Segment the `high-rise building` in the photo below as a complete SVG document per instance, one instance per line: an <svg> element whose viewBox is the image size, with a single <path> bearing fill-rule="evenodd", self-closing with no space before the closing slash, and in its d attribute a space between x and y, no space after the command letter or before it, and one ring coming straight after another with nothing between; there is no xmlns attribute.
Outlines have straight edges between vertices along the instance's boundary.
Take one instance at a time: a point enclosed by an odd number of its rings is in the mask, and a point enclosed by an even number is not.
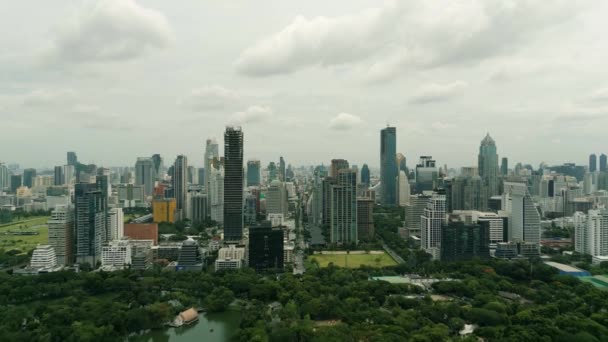
<svg viewBox="0 0 608 342"><path fill-rule="evenodd" d="M212 165L214 162L214 160L219 160L219 149L216 140L212 139L207 139L206 144L204 158L204 162L205 176L204 178L205 190L209 196L210 199L215 196L212 192L211 186L210 184L212 176L211 176L213 168Z"/></svg>
<svg viewBox="0 0 608 342"><path fill-rule="evenodd" d="M175 222L176 202L176 198L169 198L167 199L155 199L152 201L153 215L153 221L157 223L164 222L173 223Z"/></svg>
<svg viewBox="0 0 608 342"><path fill-rule="evenodd" d="M31 188L33 187L34 179L36 176L36 169L30 168L26 169L25 169L23 173L23 186L25 186L29 188Z"/></svg>
<svg viewBox="0 0 608 342"><path fill-rule="evenodd" d="M144 190L144 197L152 196L154 191L155 182L157 178L155 171L156 169L153 158L143 157L138 157L135 166L135 185L142 185Z"/></svg>
<svg viewBox="0 0 608 342"><path fill-rule="evenodd" d="M243 180L244 173L243 166L243 154L244 136L240 127L227 127L224 136L224 162L225 166L224 175L224 218L223 222L224 230L224 239L227 241L241 241L243 233L243 191L244 187Z"/></svg>
<svg viewBox="0 0 608 342"><path fill-rule="evenodd" d="M334 178L337 178L338 172L340 170L349 168L349 164L347 160L341 159L332 159L331 161L330 172L330 176Z"/></svg>
<svg viewBox="0 0 608 342"><path fill-rule="evenodd" d="M418 194L410 196L410 203L405 206L405 224L408 231L409 236L421 236L421 216L423 215L430 197L429 195L421 194Z"/></svg>
<svg viewBox="0 0 608 342"><path fill-rule="evenodd" d="M369 168L367 164L363 164L362 168L361 169L361 183L362 183L369 187L371 183L370 182L370 172Z"/></svg>
<svg viewBox="0 0 608 342"><path fill-rule="evenodd" d="M172 178L172 182L174 194L176 201L176 215L178 220L182 220L186 218L187 194L187 167L188 169L187 157L183 155L179 155L176 159L174 165L174 169Z"/></svg>
<svg viewBox="0 0 608 342"><path fill-rule="evenodd" d="M381 203L384 205L392 206L397 205L396 181L398 174L398 167L396 159L396 127L388 127L381 130L380 149L380 161Z"/></svg>
<svg viewBox="0 0 608 342"><path fill-rule="evenodd" d="M205 172L205 169L203 168L198 168L197 171L198 175L198 179L199 185L203 185L206 192L207 189L206 186Z"/></svg>
<svg viewBox="0 0 608 342"><path fill-rule="evenodd" d="M279 228L272 228L271 221L263 221L259 226L249 228L249 241L248 256L249 266L257 271L263 271L277 269L282 269L284 266L283 230Z"/></svg>
<svg viewBox="0 0 608 342"><path fill-rule="evenodd" d="M596 172L597 170L597 157L595 154L591 154L589 157L589 172Z"/></svg>
<svg viewBox="0 0 608 342"><path fill-rule="evenodd" d="M163 160L160 154L154 154L151 158L153 162L154 168L153 166L155 178L155 180L160 180L163 178L165 170L164 169Z"/></svg>
<svg viewBox="0 0 608 342"><path fill-rule="evenodd" d="M447 224L442 226L440 250L441 250L440 261L448 261L469 260L473 258L490 258L489 247L489 233L488 226L471 223L467 223L460 219L459 215L451 216L448 219Z"/></svg>
<svg viewBox="0 0 608 342"><path fill-rule="evenodd" d="M268 178L267 182L269 183L277 179L277 167L275 162L270 162L267 168L268 174Z"/></svg>
<svg viewBox="0 0 608 342"><path fill-rule="evenodd" d="M575 250L582 254L588 254L595 257L600 256L608 256L608 212L605 208L598 210L589 210L588 215L578 211L574 214L575 236Z"/></svg>
<svg viewBox="0 0 608 342"><path fill-rule="evenodd" d="M373 217L374 199L367 197L358 197L357 200L357 233L359 241L372 241L374 237L375 230Z"/></svg>
<svg viewBox="0 0 608 342"><path fill-rule="evenodd" d="M211 219L219 223L223 223L224 217L224 170L223 166L217 158L214 162L210 164L211 170L209 183L209 193L210 213Z"/></svg>
<svg viewBox="0 0 608 342"><path fill-rule="evenodd" d="M67 206L56 206L52 213L47 223L48 227L48 243L54 248L57 259L57 263L60 265L69 265L73 263L73 252L74 238L73 234L74 226L74 216L73 211Z"/></svg>
<svg viewBox="0 0 608 342"><path fill-rule="evenodd" d="M396 158L397 166L399 171L403 171L407 173L408 171L406 163L406 158L402 153L398 153L396 154Z"/></svg>
<svg viewBox="0 0 608 342"><path fill-rule="evenodd" d="M410 194L410 187L408 178L405 171L400 170L396 185L397 186L398 204L403 207L409 204Z"/></svg>
<svg viewBox="0 0 608 342"><path fill-rule="evenodd" d="M416 165L416 170L415 174L416 180L416 192L421 193L424 191L430 191L434 190L437 185L438 179L438 171L436 165L436 161L432 159L432 156L421 156L419 164Z"/></svg>
<svg viewBox="0 0 608 342"><path fill-rule="evenodd" d="M509 213L509 226L508 233L509 241L517 243L525 242L529 246L534 246L533 250L528 250L529 253L538 255L540 252L540 238L541 234L540 225L540 215L527 189L527 184L523 183L505 182L502 203L502 209Z"/></svg>
<svg viewBox="0 0 608 342"><path fill-rule="evenodd" d="M431 198L428 200L427 205L421 217L421 248L433 256L434 259L440 259L441 230L442 226L445 222L446 218L446 195L433 194Z"/></svg>
<svg viewBox="0 0 608 342"><path fill-rule="evenodd" d="M76 173L74 165L64 165L63 168L64 184L69 185L73 185L75 182L75 177Z"/></svg>
<svg viewBox="0 0 608 342"><path fill-rule="evenodd" d="M11 175L10 178L10 188L12 193L14 194L16 193L18 188L22 186L22 175L18 174L20 175Z"/></svg>
<svg viewBox="0 0 608 342"><path fill-rule="evenodd" d="M9 188L10 186L10 177L8 168L4 163L0 162L0 191L2 191Z"/></svg>
<svg viewBox="0 0 608 342"><path fill-rule="evenodd" d="M330 239L332 243L344 244L349 243L358 243L357 230L357 199L356 194L357 176L356 172L350 169L342 169L338 171L336 184L331 187L331 202Z"/></svg>
<svg viewBox="0 0 608 342"><path fill-rule="evenodd" d="M503 157L501 161L501 175L505 176L508 175L508 159L507 157Z"/></svg>
<svg viewBox="0 0 608 342"><path fill-rule="evenodd" d="M116 240L121 239L124 235L124 214L122 208L112 208L108 210L108 221L107 225L108 229L106 233L108 240Z"/></svg>
<svg viewBox="0 0 608 342"><path fill-rule="evenodd" d="M315 225L322 225L323 217L323 178L327 176L326 169L322 166L316 166L313 172L313 190L311 198L310 212L310 216L309 220Z"/></svg>
<svg viewBox="0 0 608 342"><path fill-rule="evenodd" d="M75 186L75 226L74 230L75 234L75 252L76 262L81 263L88 263L94 267L98 261L101 261L101 248L106 239L106 232L105 230L107 221L105 204L103 202L104 193L98 189L97 184L89 183L77 183Z"/></svg>
<svg viewBox="0 0 608 342"><path fill-rule="evenodd" d="M487 190L484 200L484 209L486 209L488 204L487 203L490 197L497 195L499 195L498 168L498 158L496 144L495 142L488 133L485 138L481 141L478 158L478 171L483 183Z"/></svg>
<svg viewBox="0 0 608 342"><path fill-rule="evenodd" d="M259 160L249 160L247 163L247 186L259 186L260 184L260 173L261 169L260 165L261 165Z"/></svg>
<svg viewBox="0 0 608 342"><path fill-rule="evenodd" d="M191 221L194 223L201 223L206 221L210 217L209 210L210 206L208 202L208 194L199 193L191 196L191 202L192 214Z"/></svg>
<svg viewBox="0 0 608 342"><path fill-rule="evenodd" d="M245 198L244 221L245 226L250 226L256 224L257 218L257 204L258 200L257 195L252 194L248 194Z"/></svg>
<svg viewBox="0 0 608 342"><path fill-rule="evenodd" d="M599 168L600 172L607 172L608 170L608 165L607 158L606 154L604 154L602 153L599 158Z"/></svg>
<svg viewBox="0 0 608 342"><path fill-rule="evenodd" d="M458 176L445 183L447 202L447 211L460 210L485 210L486 205L484 202L487 190L483 184L481 177L477 176Z"/></svg>
<svg viewBox="0 0 608 342"><path fill-rule="evenodd" d="M322 210L321 225L329 227L331 223L332 193L332 187L337 184L337 179L333 177L326 177L322 179L321 188L321 193Z"/></svg>
<svg viewBox="0 0 608 342"><path fill-rule="evenodd" d="M190 239L183 242L179 253L177 270L201 270L202 268L201 255L199 249L198 243L191 239Z"/></svg>
<svg viewBox="0 0 608 342"><path fill-rule="evenodd" d="M35 269L41 270L52 271L57 265L57 261L56 254L52 246L48 245L38 245L34 250L32 256L30 266Z"/></svg>
<svg viewBox="0 0 608 342"><path fill-rule="evenodd" d="M75 152L67 152L67 165L70 165L75 166L78 164L78 160L77 156Z"/></svg>
<svg viewBox="0 0 608 342"><path fill-rule="evenodd" d="M288 207L287 196L287 192L285 187L285 183L278 180L273 180L270 184L266 193L266 214L282 214L285 218L287 215Z"/></svg>
<svg viewBox="0 0 608 342"><path fill-rule="evenodd" d="M280 181L285 182L286 174L286 165L283 157L281 155L279 163L278 177Z"/></svg>

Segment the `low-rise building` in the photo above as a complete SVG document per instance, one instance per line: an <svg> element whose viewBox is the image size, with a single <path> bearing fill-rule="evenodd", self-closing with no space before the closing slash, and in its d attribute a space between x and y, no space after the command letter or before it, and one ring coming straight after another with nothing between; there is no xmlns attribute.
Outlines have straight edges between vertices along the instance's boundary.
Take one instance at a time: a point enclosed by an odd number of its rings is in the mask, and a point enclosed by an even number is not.
<svg viewBox="0 0 608 342"><path fill-rule="evenodd" d="M218 253L218 257L215 263L215 267L216 271L223 269L237 269L246 266L245 257L246 259L246 251L244 247L238 247L235 245L230 245L220 249Z"/></svg>

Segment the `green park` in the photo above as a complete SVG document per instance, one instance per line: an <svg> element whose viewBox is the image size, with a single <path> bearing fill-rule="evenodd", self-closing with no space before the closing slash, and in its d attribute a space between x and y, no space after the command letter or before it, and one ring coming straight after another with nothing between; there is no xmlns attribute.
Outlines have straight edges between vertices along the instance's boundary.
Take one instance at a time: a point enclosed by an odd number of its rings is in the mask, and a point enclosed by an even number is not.
<svg viewBox="0 0 608 342"><path fill-rule="evenodd" d="M31 217L15 219L12 222L0 225L0 249L7 251L19 251L20 254L26 254L35 248L39 244L46 244L48 241L48 231L47 222L49 218L48 216L34 216L36 217Z"/></svg>

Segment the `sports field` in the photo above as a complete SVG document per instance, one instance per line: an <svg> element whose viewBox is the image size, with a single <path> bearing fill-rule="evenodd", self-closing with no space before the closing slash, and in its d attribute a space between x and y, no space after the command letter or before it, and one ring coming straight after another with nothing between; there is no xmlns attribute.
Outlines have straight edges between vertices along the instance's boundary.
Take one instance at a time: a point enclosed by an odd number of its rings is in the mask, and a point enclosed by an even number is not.
<svg viewBox="0 0 608 342"><path fill-rule="evenodd" d="M351 268L357 268L364 265L374 267L382 267L398 265L388 254L384 253L382 254L313 254L307 258L314 259L318 262L320 267L326 267L332 262L335 266Z"/></svg>
<svg viewBox="0 0 608 342"><path fill-rule="evenodd" d="M22 253L27 253L39 244L44 244L48 243L48 229L47 225L48 217L44 216L45 217L37 217L29 218L8 224L0 226L0 249L4 249L5 251L14 250L18 250ZM9 235L8 232L37 232L37 235Z"/></svg>

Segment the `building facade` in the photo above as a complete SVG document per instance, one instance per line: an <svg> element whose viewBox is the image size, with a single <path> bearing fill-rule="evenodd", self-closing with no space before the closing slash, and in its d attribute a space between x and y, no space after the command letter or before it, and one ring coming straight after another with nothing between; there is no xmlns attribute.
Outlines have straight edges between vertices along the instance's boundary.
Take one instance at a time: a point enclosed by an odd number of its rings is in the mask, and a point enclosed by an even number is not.
<svg viewBox="0 0 608 342"><path fill-rule="evenodd" d="M244 136L240 127L227 127L224 136L224 218L223 222L224 228L224 239L227 241L240 241L243 236L243 227L244 223L243 210L243 191L244 187L243 178L243 158Z"/></svg>
<svg viewBox="0 0 608 342"><path fill-rule="evenodd" d="M381 203L384 205L393 206L397 205L396 181L398 174L398 168L396 158L396 127L388 127L381 130L380 143L380 161Z"/></svg>

